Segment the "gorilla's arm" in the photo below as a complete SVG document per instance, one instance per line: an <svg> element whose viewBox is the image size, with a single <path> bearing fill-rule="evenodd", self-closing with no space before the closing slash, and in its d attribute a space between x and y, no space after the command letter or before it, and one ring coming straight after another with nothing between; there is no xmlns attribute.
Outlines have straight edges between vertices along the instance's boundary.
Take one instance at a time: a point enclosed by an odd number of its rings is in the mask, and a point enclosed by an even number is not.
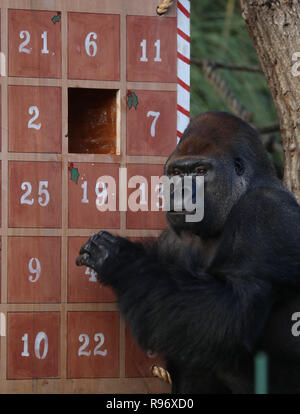
<svg viewBox="0 0 300 414"><path fill-rule="evenodd" d="M100 276L101 283L111 285L117 295L120 310L128 322L134 336L139 344L145 349L162 352L168 360L182 358L182 362L194 367L213 369L215 367L227 366L240 355L244 355L252 347L256 332L267 318L270 308L271 287L268 283L251 277L229 282L217 279L201 270L198 274L188 272L183 268L159 257L155 248L146 249L141 245L119 237L114 237L103 231L90 239L81 250L77 263L92 267Z"/></svg>
<svg viewBox="0 0 300 414"><path fill-rule="evenodd" d="M232 211L224 230L218 250L212 263L207 269L192 270L175 262L174 257L160 256L156 247L146 248L140 244L102 232L92 237L83 247L77 260L77 264L92 267L100 276L100 282L112 286L117 296L120 309L127 320L137 341L143 348L161 352L168 358L175 360L182 356L182 362L201 368L208 368L232 366L232 362L252 351L261 334L274 302L281 298L285 290L299 286L300 262L300 235L295 229L295 224L300 222L299 206L288 192L260 188L252 191L241 199Z"/></svg>

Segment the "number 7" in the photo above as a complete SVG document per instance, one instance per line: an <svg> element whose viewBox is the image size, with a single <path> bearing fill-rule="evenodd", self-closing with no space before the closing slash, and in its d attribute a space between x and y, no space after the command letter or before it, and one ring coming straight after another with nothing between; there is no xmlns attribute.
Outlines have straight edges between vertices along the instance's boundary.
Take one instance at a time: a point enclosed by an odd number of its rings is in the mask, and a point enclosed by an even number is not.
<svg viewBox="0 0 300 414"><path fill-rule="evenodd" d="M151 125L151 130L150 130L152 138L153 137L155 137L155 129L156 123L160 115L160 112L148 111L147 116L148 117L153 116L154 118Z"/></svg>

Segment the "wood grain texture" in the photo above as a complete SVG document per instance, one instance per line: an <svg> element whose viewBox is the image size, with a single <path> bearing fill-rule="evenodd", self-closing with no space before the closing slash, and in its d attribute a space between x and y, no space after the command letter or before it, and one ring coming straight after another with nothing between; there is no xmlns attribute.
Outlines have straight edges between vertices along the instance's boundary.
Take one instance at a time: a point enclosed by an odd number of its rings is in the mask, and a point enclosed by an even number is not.
<svg viewBox="0 0 300 414"><path fill-rule="evenodd" d="M99 175L113 175L118 186L119 168L128 166L129 178L134 174L147 176L161 175L167 152L172 150L172 139L176 126L176 119L170 118L170 101L175 107L176 82L176 0L164 18L156 15L157 0L88 0L84 2L76 0L0 0L1 14L1 50L6 57L5 76L0 76L1 130L0 176L1 200L1 297L0 310L7 318L7 337L0 337L0 393L150 393L170 392L170 387L159 379L149 376L149 364L153 361L132 343L111 291L89 280L92 275L75 266L75 258L81 244L91 235L103 228L123 236L134 237L157 237L166 224L163 212L97 212L95 185ZM68 138L70 115L69 89L79 88L114 91L115 128L113 132L115 153L73 153ZM139 40L132 38L128 44L128 16L151 19L151 31L148 26L147 33L162 36L161 52L163 68L157 76L150 75L156 67L149 66L144 75L133 75L127 80L131 49L131 43L139 53ZM164 136L153 149L142 130L139 143L134 140L134 126L130 133L131 122L139 130L144 127L149 130L153 118L146 116L156 102L161 116L156 125L159 138ZM144 117L128 120L127 93L130 89L145 93L144 110ZM101 34L96 38L99 54L95 61L85 53L85 36L101 28ZM43 360L36 357L34 343L39 332L44 332L48 338L48 352ZM30 282L29 260L33 257L39 258L42 270L36 285ZM42 207L38 202L39 181L47 181L50 198L49 205ZM28 130L29 106L39 107L39 116L34 123L42 123L41 129ZM35 199L33 205L19 203L25 191L20 187L24 181L32 184L32 190L27 200ZM26 38L20 39L20 30L30 32L30 42L24 46L32 49L30 54L19 52L19 46ZM81 334L88 335L90 356L78 355L78 349L85 343L78 340ZM107 350L107 355L93 354L98 343L93 336L103 332L105 340L99 350ZM77 185L70 177L70 163L79 169L80 176ZM44 44L41 35L47 30L47 47L49 54L41 54ZM82 203L84 181L88 182L87 195L88 203ZM28 333L28 357L24 355L24 333ZM172 46L171 56L165 46L165 38ZM55 23L50 19L60 14L60 20ZM39 351L43 356L44 344L42 339ZM110 108L104 103L103 111ZM84 107L90 102L81 101Z"/></svg>

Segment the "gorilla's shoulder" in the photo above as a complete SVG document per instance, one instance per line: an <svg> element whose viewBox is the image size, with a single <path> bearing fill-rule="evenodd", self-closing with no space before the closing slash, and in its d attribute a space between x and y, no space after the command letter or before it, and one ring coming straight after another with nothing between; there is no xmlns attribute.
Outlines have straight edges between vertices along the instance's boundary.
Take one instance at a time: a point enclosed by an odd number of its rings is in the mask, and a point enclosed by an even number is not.
<svg viewBox="0 0 300 414"><path fill-rule="evenodd" d="M242 196L237 204L238 209L248 211L253 214L260 214L263 218L266 214L268 215L272 214L273 216L290 214L292 213L300 215L300 207L294 195L285 187L280 185L278 186L261 186L250 189Z"/></svg>

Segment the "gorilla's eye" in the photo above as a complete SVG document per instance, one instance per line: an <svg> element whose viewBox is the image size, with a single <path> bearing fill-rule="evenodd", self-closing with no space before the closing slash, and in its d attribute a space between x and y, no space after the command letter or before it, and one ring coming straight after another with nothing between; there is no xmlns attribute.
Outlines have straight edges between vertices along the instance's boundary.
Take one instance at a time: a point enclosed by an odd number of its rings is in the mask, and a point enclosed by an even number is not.
<svg viewBox="0 0 300 414"><path fill-rule="evenodd" d="M202 167L199 167L195 168L194 172L197 174L202 175L206 175L207 173L207 169L206 169Z"/></svg>

